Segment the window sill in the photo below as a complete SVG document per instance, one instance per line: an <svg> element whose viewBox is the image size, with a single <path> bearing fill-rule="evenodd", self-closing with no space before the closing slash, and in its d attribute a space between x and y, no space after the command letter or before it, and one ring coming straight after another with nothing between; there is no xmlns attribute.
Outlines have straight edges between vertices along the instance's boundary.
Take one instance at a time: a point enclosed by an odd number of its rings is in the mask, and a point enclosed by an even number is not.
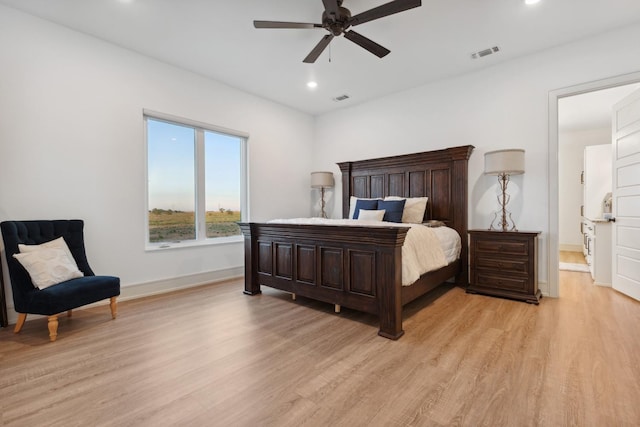
<svg viewBox="0 0 640 427"><path fill-rule="evenodd" d="M216 246L220 245L242 243L244 239L242 235L215 238L211 238L203 240L178 241L174 242L148 243L146 244L145 251L149 252L160 251L175 249L209 246Z"/></svg>

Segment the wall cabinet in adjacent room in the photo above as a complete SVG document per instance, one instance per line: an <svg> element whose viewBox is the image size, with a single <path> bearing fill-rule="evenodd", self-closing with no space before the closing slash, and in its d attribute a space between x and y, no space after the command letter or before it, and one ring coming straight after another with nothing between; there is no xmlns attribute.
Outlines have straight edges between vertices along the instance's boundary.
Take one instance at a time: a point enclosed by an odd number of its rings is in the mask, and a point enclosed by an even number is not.
<svg viewBox="0 0 640 427"><path fill-rule="evenodd" d="M603 218L604 201L612 190L612 159L611 155L612 151L611 144L605 144L585 147L584 154L583 189L583 210L582 214L586 219L595 220Z"/></svg>

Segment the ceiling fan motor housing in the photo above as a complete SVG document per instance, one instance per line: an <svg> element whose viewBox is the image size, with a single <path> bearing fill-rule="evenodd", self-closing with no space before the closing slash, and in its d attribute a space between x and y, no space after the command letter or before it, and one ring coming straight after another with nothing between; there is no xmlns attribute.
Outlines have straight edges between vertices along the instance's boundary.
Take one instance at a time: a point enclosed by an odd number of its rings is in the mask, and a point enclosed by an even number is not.
<svg viewBox="0 0 640 427"><path fill-rule="evenodd" d="M322 26L330 32L335 36L339 36L347 30L351 25L349 21L351 17L351 12L347 9L343 7L339 7L339 14L334 17L330 15L328 15L326 11L323 12L322 17Z"/></svg>

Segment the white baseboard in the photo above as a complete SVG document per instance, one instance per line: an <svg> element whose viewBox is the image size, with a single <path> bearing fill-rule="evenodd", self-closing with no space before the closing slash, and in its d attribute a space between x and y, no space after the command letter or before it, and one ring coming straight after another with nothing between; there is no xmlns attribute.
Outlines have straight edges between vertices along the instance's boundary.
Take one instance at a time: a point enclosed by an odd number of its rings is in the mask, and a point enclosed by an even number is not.
<svg viewBox="0 0 640 427"><path fill-rule="evenodd" d="M549 283L547 282L543 282L539 281L538 284L538 288L541 292L543 296L549 297L550 293L549 287Z"/></svg>
<svg viewBox="0 0 640 427"><path fill-rule="evenodd" d="M118 298L118 301L124 301L171 292L224 281L239 278L244 275L244 266L239 266L221 270L193 274L171 278L121 286L121 294ZM8 321L11 326L16 323L18 314L14 311L13 301L7 301L7 307ZM104 300L82 307L86 308L109 304L109 300ZM44 316L31 314L27 316L27 321L47 316Z"/></svg>
<svg viewBox="0 0 640 427"><path fill-rule="evenodd" d="M118 300L125 301L138 298L151 296L213 283L238 278L244 276L244 266L222 270L199 273L183 276L124 286L121 287L121 294Z"/></svg>
<svg viewBox="0 0 640 427"><path fill-rule="evenodd" d="M610 283L603 283L596 281L594 281L594 285L600 286L603 287L607 287L611 288L612 286L612 284Z"/></svg>

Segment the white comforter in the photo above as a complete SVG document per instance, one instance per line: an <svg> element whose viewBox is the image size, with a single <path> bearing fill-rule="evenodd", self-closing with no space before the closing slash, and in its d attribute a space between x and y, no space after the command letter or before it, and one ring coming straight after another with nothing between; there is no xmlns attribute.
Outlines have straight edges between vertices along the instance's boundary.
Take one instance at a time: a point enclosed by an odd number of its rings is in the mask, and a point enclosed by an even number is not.
<svg viewBox="0 0 640 427"><path fill-rule="evenodd" d="M270 223L292 224L333 225L401 227L410 227L405 239L402 249L402 286L409 286L423 274L445 266L459 257L461 245L460 238L455 230L447 227L430 228L419 224L397 223L373 221L341 219L305 218L295 218L291 219L278 219L270 221Z"/></svg>

